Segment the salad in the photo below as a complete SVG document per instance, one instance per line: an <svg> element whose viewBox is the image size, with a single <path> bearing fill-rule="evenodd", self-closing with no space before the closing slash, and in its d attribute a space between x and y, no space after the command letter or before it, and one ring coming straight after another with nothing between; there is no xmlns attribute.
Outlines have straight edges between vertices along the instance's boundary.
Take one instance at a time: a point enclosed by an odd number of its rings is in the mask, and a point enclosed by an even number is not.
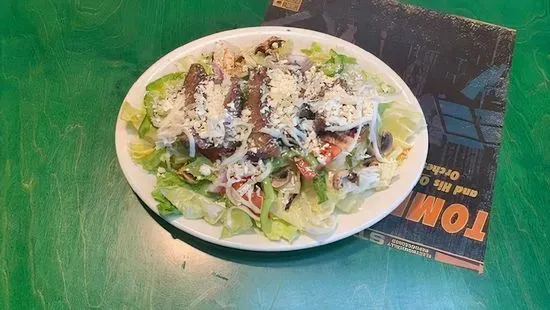
<svg viewBox="0 0 550 310"><path fill-rule="evenodd" d="M157 177L153 195L161 216L182 216L189 219L202 219L212 225L222 226L221 238L247 233L261 233L271 240L285 240L291 242L303 233L314 237L331 233L337 228L337 213L352 213L358 210L366 196L389 187L398 176L398 167L406 158L416 132L424 126L423 115L418 109L399 99L400 91L375 74L362 69L354 58L313 43L309 48L295 51L292 41L277 37L271 37L257 45L242 49L225 42L218 42L213 53L185 57L177 62L178 71L163 76L147 85L142 103L123 103L121 117L136 134L137 138L128 146L132 160Z"/></svg>

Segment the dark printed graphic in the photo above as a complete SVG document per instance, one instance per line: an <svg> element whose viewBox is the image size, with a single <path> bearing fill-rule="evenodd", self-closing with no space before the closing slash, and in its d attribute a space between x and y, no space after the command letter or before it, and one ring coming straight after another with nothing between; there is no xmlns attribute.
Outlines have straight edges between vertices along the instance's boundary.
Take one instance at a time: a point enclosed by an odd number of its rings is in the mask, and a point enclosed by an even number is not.
<svg viewBox="0 0 550 310"><path fill-rule="evenodd" d="M483 266L497 161L507 97L508 78L515 35L513 30L465 18L443 14L387 0L302 0L297 12L273 4L268 10L264 25L280 25L311 29L340 37L357 45L377 56L399 74L417 97L427 120L430 143L427 163L420 181L401 206L385 219L359 235L374 242L430 258L483 272Z"/></svg>

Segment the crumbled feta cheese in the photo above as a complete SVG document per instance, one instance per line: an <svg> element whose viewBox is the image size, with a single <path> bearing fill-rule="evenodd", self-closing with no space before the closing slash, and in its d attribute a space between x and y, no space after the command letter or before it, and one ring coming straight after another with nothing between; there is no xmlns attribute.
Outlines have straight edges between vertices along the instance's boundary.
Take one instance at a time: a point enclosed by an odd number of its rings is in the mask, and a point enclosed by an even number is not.
<svg viewBox="0 0 550 310"><path fill-rule="evenodd" d="M153 114L151 120L154 125L158 127L163 119L173 110L177 109L183 104L184 100L184 96L182 91L183 85L183 79L180 83L166 90L166 96L163 98L154 97L152 104L152 108Z"/></svg>
<svg viewBox="0 0 550 310"><path fill-rule="evenodd" d="M157 170L157 174L156 172L157 177L161 177L164 176L165 172L166 174L166 169L162 167L158 167Z"/></svg>
<svg viewBox="0 0 550 310"><path fill-rule="evenodd" d="M267 106L271 109L270 121L274 127L282 128L287 127L293 127L297 125L298 121L298 117L297 115L301 106L301 102L299 98L301 88L299 86L296 77L290 73L279 69L268 69L269 83L269 89L267 99Z"/></svg>
<svg viewBox="0 0 550 310"><path fill-rule="evenodd" d="M304 98L307 100L312 100L316 98L323 89L328 87L334 84L335 78L326 76L323 72L320 71L314 66L307 71L306 70L305 77Z"/></svg>
<svg viewBox="0 0 550 310"><path fill-rule="evenodd" d="M209 176L212 172L211 167L205 164L202 164L199 168L199 172L203 175L205 176Z"/></svg>
<svg viewBox="0 0 550 310"><path fill-rule="evenodd" d="M323 116L326 126L329 127L342 128L342 130L347 130L356 127L369 121L372 114L372 103L364 96L354 94L350 94L339 85L337 85L326 91L322 99L321 99L312 106L315 112Z"/></svg>
<svg viewBox="0 0 550 310"><path fill-rule="evenodd" d="M241 113L241 118L244 122L248 122L249 119L251 115L251 111L247 108L244 108Z"/></svg>

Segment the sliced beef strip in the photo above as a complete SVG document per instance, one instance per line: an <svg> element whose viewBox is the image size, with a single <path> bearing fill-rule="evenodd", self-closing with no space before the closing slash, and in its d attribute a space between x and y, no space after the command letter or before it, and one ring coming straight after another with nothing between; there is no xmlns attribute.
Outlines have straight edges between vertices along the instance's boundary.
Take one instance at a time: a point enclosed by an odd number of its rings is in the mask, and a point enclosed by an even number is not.
<svg viewBox="0 0 550 310"><path fill-rule="evenodd" d="M230 122L234 122L236 118L240 117L243 107L243 94L240 86L238 77L233 77L231 80L231 85L229 91L226 96L224 101L224 105L229 114L225 122L226 132L228 132L227 128ZM238 146L238 142L232 141L227 141L227 137L223 146L208 147L206 148L199 147L198 150L202 155L214 161L223 157L228 156L234 153L237 146Z"/></svg>
<svg viewBox="0 0 550 310"><path fill-rule="evenodd" d="M255 54L260 53L262 53L266 55L272 55L274 51L278 48L282 46L282 45L285 41L282 39L278 37L274 36L272 36L265 41L258 45L255 50Z"/></svg>
<svg viewBox="0 0 550 310"><path fill-rule="evenodd" d="M251 113L250 119L253 125L253 129L249 138L250 148L255 148L256 152L250 151L247 155L252 159L260 159L278 156L280 155L280 150L278 145L274 138L267 134L259 131L268 124L266 118L260 111L261 107L262 85L266 82L267 76L267 72L265 68L254 71L249 81L249 92L247 101L244 103L245 107L249 109Z"/></svg>
<svg viewBox="0 0 550 310"><path fill-rule="evenodd" d="M234 153L235 149L235 148L212 147L211 147L209 148L198 148L199 153L212 161L215 161L222 158L222 157L226 157L230 156Z"/></svg>
<svg viewBox="0 0 550 310"><path fill-rule="evenodd" d="M207 75L202 65L195 63L190 66L189 70L184 82L184 90L187 108L195 108L195 94L197 89L201 82L205 81L207 79Z"/></svg>
<svg viewBox="0 0 550 310"><path fill-rule="evenodd" d="M334 83L329 86L325 86L323 87L315 98L320 98L324 97L326 91L338 85L340 85L347 92L349 92L349 87L347 83L344 79L339 78L334 81ZM321 134L325 131L324 129L326 128L326 124L325 120L323 116L319 114L316 114L314 120L314 130L317 134Z"/></svg>
<svg viewBox="0 0 550 310"><path fill-rule="evenodd" d="M195 97L194 97L196 90L200 83L206 79L207 75L202 65L198 64L192 64L190 67L183 84L183 89L185 97L185 109L190 110L195 109ZM178 135L178 141L188 144L188 137L184 134ZM200 139L195 132L191 132L196 142Z"/></svg>
<svg viewBox="0 0 550 310"><path fill-rule="evenodd" d="M320 137L321 141L335 145L341 149L344 150L348 149L352 142L353 144L354 137L347 133L341 132L324 132Z"/></svg>
<svg viewBox="0 0 550 310"><path fill-rule="evenodd" d="M224 101L224 105L227 110L229 115L225 123L226 126L236 118L240 117L243 107L243 94L239 84L239 78L234 76L231 80L231 84L230 89ZM220 147L200 148L198 150L202 155L214 161L223 157L229 156L234 153L238 143L233 141L231 142L224 142L224 147Z"/></svg>
<svg viewBox="0 0 550 310"><path fill-rule="evenodd" d="M195 94L200 84L207 80L208 77L202 65L195 63L190 66L188 73L184 81L184 87L185 101L186 109L192 110L196 109L196 105ZM193 131L192 133L198 150L207 148L211 146L211 143L199 137L197 133ZM187 140L186 136L182 134L181 138L184 140Z"/></svg>
<svg viewBox="0 0 550 310"><path fill-rule="evenodd" d="M225 99L224 104L230 115L235 118L240 117L243 107L243 93L240 86L240 79L237 77L231 77L231 84L230 89Z"/></svg>

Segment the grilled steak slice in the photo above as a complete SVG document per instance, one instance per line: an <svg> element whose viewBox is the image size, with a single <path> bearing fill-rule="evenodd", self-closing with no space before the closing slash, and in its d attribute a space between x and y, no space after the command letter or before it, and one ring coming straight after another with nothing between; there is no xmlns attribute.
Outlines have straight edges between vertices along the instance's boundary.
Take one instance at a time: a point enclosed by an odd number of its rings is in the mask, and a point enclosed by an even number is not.
<svg viewBox="0 0 550 310"><path fill-rule="evenodd" d="M253 125L253 130L249 138L250 147L251 151L249 151L248 156L254 159L261 159L269 157L274 157L280 155L280 150L276 141L269 135L260 131L267 123L264 115L260 111L261 107L262 87L267 78L267 73L265 68L261 68L261 69L254 71L249 81L249 91L248 98L244 105L251 111L251 121Z"/></svg>
<svg viewBox="0 0 550 310"><path fill-rule="evenodd" d="M243 95L239 83L239 77L231 78L231 85L229 91L224 100L224 105L228 113L227 117L224 123L226 127L226 140L224 143L224 147L211 147L203 148L199 147L198 151L204 156L213 161L220 159L224 156L229 156L234 153L238 143L234 141L228 141L227 136L229 132L228 128L230 123L234 122L234 119L240 117L243 107Z"/></svg>

